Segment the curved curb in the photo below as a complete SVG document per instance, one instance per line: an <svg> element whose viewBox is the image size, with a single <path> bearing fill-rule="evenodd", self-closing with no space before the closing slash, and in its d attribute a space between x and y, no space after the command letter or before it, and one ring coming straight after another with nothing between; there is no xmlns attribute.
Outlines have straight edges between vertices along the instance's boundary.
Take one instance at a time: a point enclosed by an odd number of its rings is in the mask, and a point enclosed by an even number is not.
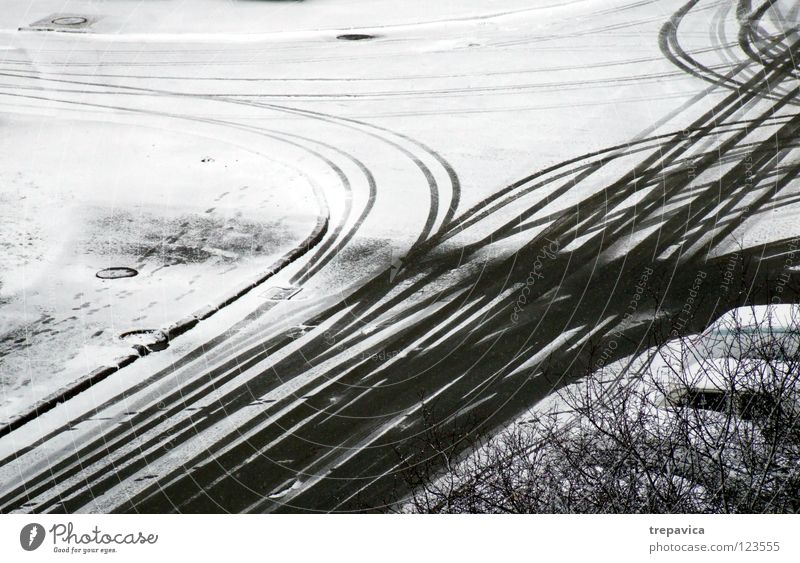
<svg viewBox="0 0 800 563"><path fill-rule="evenodd" d="M299 244L281 257L256 279L243 285L230 292L215 304L204 306L193 313L163 329L157 331L158 337L155 345L150 346L138 344L133 346L134 353L118 357L109 365L101 366L64 388L37 402L30 410L14 417L0 427L0 437L4 436L26 424L107 378L116 372L141 358L164 348L160 346L168 343L239 299L269 279L305 254L320 242L327 232L329 224L329 212L325 204L325 214L318 217L317 222L312 232Z"/></svg>

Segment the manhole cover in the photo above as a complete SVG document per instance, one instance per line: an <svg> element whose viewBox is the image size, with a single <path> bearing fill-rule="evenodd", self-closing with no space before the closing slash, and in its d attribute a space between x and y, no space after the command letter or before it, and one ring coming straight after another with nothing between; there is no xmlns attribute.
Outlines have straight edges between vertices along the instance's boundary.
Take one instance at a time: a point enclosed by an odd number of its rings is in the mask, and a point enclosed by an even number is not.
<svg viewBox="0 0 800 563"><path fill-rule="evenodd" d="M96 273L96 277L102 279L116 279L133 277L138 275L138 271L132 268L126 267L112 267L101 270Z"/></svg>
<svg viewBox="0 0 800 563"><path fill-rule="evenodd" d="M78 14L62 13L56 13L34 22L26 26L18 28L21 30L42 31L81 32L88 32L93 25L98 21L99 17Z"/></svg>
<svg viewBox="0 0 800 563"><path fill-rule="evenodd" d="M157 351L165 349L168 345L168 339L163 331L155 329L135 329L123 333L119 335L119 339L129 344L138 350L143 349L150 351Z"/></svg>
<svg viewBox="0 0 800 563"><path fill-rule="evenodd" d="M64 16L55 18L50 22L56 25L62 25L71 26L80 25L88 23L88 19L84 17L80 16Z"/></svg>
<svg viewBox="0 0 800 563"><path fill-rule="evenodd" d="M151 342L158 339L161 334L161 331L154 329L134 329L120 334L119 338L128 342L135 343L140 343Z"/></svg>
<svg viewBox="0 0 800 563"><path fill-rule="evenodd" d="M337 39L342 40L353 41L368 40L373 39L377 36L369 34L350 33L346 34L337 35Z"/></svg>

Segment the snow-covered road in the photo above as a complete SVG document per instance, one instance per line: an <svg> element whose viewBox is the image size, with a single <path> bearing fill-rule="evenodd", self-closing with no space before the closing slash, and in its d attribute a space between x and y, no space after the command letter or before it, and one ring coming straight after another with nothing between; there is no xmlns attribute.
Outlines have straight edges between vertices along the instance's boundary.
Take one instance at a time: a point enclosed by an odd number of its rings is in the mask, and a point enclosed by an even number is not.
<svg viewBox="0 0 800 563"><path fill-rule="evenodd" d="M378 509L405 492L401 466L433 453L417 450L417 437L434 425L444 432L499 426L589 367L624 356L643 344L653 320L682 312L701 272L705 299L695 301L686 329L702 324L748 292L770 300L770 280L797 265L785 257L797 247L798 168L798 8L791 2L693 0L530 2L395 3L358 1L254 2L197 1L186 18L184 1L103 3L17 2L0 20L0 125L6 129L0 160L0 214L9 225L0 242L16 260L0 267L0 314L9 328L0 360L6 421L120 353L119 330L163 328L206 306L215 309L188 332L0 438L0 511L321 511ZM55 14L84 15L91 24L78 34L25 28ZM110 266L135 266L138 277L100 280L94 272ZM262 280L264 270L291 248L303 249L298 258ZM224 296L255 278L262 283L231 303ZM323 218L326 226L310 245L307 238ZM731 257L741 286L732 290Z"/></svg>

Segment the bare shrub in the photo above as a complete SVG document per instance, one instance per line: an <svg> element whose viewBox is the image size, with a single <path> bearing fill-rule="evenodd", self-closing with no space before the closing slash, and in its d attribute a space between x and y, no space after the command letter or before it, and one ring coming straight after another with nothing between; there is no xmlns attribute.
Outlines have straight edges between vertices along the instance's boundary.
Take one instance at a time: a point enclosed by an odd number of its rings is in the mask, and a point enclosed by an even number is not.
<svg viewBox="0 0 800 563"><path fill-rule="evenodd" d="M701 335L662 343L622 370L605 368L564 389L525 419L492 436L472 442L460 459L450 458L453 444L468 437L466 430L450 436L439 435L433 420L420 446L425 463L405 461L404 479L411 494L398 505L402 511L451 513L794 513L800 511L800 323L794 307L790 318L773 313L788 308L757 307L726 315Z"/></svg>

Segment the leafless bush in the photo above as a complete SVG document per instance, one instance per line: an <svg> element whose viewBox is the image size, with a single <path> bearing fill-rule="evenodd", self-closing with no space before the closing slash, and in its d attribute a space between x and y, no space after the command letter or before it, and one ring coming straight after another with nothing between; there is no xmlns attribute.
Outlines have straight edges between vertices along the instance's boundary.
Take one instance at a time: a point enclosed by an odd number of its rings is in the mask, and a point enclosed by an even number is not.
<svg viewBox="0 0 800 563"><path fill-rule="evenodd" d="M791 319L775 317L769 308L754 308L752 315L728 315L701 335L663 343L620 371L608 367L559 392L546 408L540 407L526 419L487 439L475 441L459 459L450 458L451 445L469 435L466 431L452 436L441 436L432 422L422 445L424 463L406 461L404 478L411 493L400 505L402 511L450 513L792 513L800 511L800 325L793 308Z"/></svg>

